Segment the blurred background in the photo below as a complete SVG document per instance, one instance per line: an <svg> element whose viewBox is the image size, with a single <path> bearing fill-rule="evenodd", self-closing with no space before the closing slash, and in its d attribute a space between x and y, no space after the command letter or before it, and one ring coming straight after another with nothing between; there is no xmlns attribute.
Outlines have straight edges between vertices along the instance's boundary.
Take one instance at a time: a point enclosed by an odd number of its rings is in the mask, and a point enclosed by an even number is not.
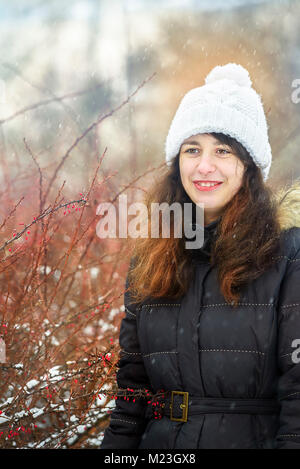
<svg viewBox="0 0 300 469"><path fill-rule="evenodd" d="M7 119L27 106L46 101L37 107L19 114L1 125L0 142L5 151L1 151L3 184L7 183L5 171L13 172L22 170L33 162L24 153L24 136L39 156L39 161L42 166L60 158L73 140L74 135L79 135L102 114L121 104L143 81L155 74L126 105L95 128L77 147L60 172L61 181L68 175L66 187L88 182L93 155L108 148L102 169L113 168L123 174L140 173L150 165L164 161L164 143L171 120L182 97L190 88L203 85L205 77L214 66L232 62L239 63L248 69L255 89L261 94L268 119L273 161L270 173L270 184L291 180L299 175L298 152L300 116L300 105L292 101L292 81L300 77L300 0L213 0L54 0L45 1L37 0L1 0L0 5L1 36L0 41L0 70L1 88L0 119Z"/></svg>
<svg viewBox="0 0 300 469"><path fill-rule="evenodd" d="M47 0L0 0L0 338L3 356L0 360L0 448L98 448L116 398L115 374L119 348L118 339L121 320L124 316L123 296L128 265L126 242L122 239L101 239L95 234L99 217L96 210L100 202L116 201L120 193L126 193L129 203L140 198L165 163L164 146L169 126L182 97L192 88L203 85L206 76L213 67L231 62L239 63L248 70L255 89L261 95L267 117L273 160L267 184L274 188L291 183L300 176L298 149L300 142L300 23L300 0Z"/></svg>

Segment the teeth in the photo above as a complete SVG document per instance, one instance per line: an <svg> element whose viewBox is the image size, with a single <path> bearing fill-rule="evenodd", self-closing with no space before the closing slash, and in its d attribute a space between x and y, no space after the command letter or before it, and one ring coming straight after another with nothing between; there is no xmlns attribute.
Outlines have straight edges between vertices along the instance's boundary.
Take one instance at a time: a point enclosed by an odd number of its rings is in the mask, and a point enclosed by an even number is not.
<svg viewBox="0 0 300 469"><path fill-rule="evenodd" d="M208 187L217 185L219 183L198 183L196 184L204 187Z"/></svg>

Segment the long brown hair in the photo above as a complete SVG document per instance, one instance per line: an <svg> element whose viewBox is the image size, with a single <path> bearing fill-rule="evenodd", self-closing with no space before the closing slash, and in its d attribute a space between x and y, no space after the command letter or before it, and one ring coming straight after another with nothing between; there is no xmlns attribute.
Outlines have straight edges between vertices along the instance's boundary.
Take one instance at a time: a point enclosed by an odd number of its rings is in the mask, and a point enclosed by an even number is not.
<svg viewBox="0 0 300 469"><path fill-rule="evenodd" d="M212 247L210 263L217 267L219 287L226 301L236 307L241 294L241 288L258 277L274 263L280 247L280 235L281 229L277 217L277 203L271 189L264 183L261 171L256 165L247 150L237 141L233 138L220 133L210 133L222 143L230 146L245 166L241 187L224 208L217 227L216 237ZM183 237L179 238L174 237L166 238L162 237L154 238L150 236L143 238L129 239L131 257L135 259L129 272L130 292L131 299L136 303L141 302L148 298L161 298L178 299L186 293L195 271L186 250ZM166 202L168 206L175 202L181 203L183 211L185 202L193 203L184 189L181 181L178 152L171 165L164 170L159 180L155 182L148 192L144 200L150 215L151 211L151 204L155 202L160 204ZM151 225L149 214L149 229L150 234Z"/></svg>

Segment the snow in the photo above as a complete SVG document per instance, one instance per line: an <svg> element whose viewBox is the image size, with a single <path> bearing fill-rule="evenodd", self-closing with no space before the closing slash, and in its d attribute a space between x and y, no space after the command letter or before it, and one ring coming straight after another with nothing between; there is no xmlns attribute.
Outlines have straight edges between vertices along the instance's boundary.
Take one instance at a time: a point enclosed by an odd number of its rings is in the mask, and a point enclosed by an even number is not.
<svg viewBox="0 0 300 469"><path fill-rule="evenodd" d="M5 423L10 419L8 416L3 413L0 415L0 424Z"/></svg>
<svg viewBox="0 0 300 469"><path fill-rule="evenodd" d="M78 438L77 435L73 435L75 436L70 437L67 441L69 445L73 444L76 440Z"/></svg>
<svg viewBox="0 0 300 469"><path fill-rule="evenodd" d="M51 271L51 267L42 265L40 267L39 265L38 271L43 274L46 273L46 275L50 273Z"/></svg>
<svg viewBox="0 0 300 469"><path fill-rule="evenodd" d="M97 278L98 274L100 271L101 270L97 267L92 267L90 270L92 279L93 278Z"/></svg>
<svg viewBox="0 0 300 469"><path fill-rule="evenodd" d="M59 346L60 344L57 339L53 336L51 339L51 344L55 346Z"/></svg>
<svg viewBox="0 0 300 469"><path fill-rule="evenodd" d="M113 308L113 310L112 308L108 316L108 319L111 320L113 319L115 315L119 313L121 311L117 308Z"/></svg>
<svg viewBox="0 0 300 469"><path fill-rule="evenodd" d="M38 383L39 385L39 381L35 380L37 379L33 379L31 380L26 384L24 389L26 390L27 389L25 388L30 389L37 385Z"/></svg>
<svg viewBox="0 0 300 469"><path fill-rule="evenodd" d="M61 366L59 365L52 367L49 371L50 377L50 381L53 382L59 381L61 378L61 374L60 370Z"/></svg>
<svg viewBox="0 0 300 469"><path fill-rule="evenodd" d="M42 408L31 408L31 412L34 418L36 418L44 413L44 407Z"/></svg>
<svg viewBox="0 0 300 469"><path fill-rule="evenodd" d="M61 271L58 269L57 268L54 272L53 277L54 275L54 277L57 281L59 280L61 275Z"/></svg>
<svg viewBox="0 0 300 469"><path fill-rule="evenodd" d="M111 329L113 330L115 329L113 325L108 323L102 319L99 319L98 323L99 327L100 325L102 329L104 331Z"/></svg>
<svg viewBox="0 0 300 469"><path fill-rule="evenodd" d="M94 328L91 326L86 326L83 330L83 331L86 335L90 335L90 336L94 334Z"/></svg>

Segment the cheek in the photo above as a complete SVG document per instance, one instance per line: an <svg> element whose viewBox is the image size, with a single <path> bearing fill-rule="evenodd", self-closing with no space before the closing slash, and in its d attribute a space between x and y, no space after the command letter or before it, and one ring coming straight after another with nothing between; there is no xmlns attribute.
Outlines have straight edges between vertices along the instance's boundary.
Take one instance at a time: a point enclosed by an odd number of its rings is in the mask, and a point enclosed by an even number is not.
<svg viewBox="0 0 300 469"><path fill-rule="evenodd" d="M244 164L238 159L236 162L235 169L236 175L241 177L241 179L244 172Z"/></svg>
<svg viewBox="0 0 300 469"><path fill-rule="evenodd" d="M244 173L244 167L239 161L238 165L236 165L232 174L232 187L234 188L234 192L237 192L240 188L241 187Z"/></svg>
<svg viewBox="0 0 300 469"><path fill-rule="evenodd" d="M188 164L186 164L186 162L181 161L179 165L180 170L180 174L182 182L184 183L188 181L189 173L190 175L190 169Z"/></svg>
<svg viewBox="0 0 300 469"><path fill-rule="evenodd" d="M231 172L232 177L235 181L237 186L239 186L241 183L243 178L244 170L245 170L244 166L240 160L238 160L232 165Z"/></svg>

